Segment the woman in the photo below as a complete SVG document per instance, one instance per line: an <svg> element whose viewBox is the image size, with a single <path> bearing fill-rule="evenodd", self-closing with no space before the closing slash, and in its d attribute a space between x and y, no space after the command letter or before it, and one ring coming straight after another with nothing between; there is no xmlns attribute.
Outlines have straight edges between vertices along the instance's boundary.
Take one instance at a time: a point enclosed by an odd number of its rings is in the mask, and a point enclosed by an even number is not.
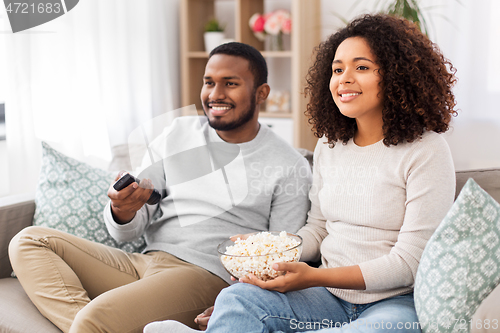
<svg viewBox="0 0 500 333"><path fill-rule="evenodd" d="M321 258L321 268L313 268L304 263L278 263L273 268L287 273L266 283L252 276L242 277L241 282L223 290L217 299L207 332L288 332L321 330L330 331L368 331L420 332L412 292L420 257L428 240L453 203L455 180L452 158L445 140L438 134L448 130L451 117L456 114L454 96L451 89L455 82L454 69L433 43L412 24L405 20L383 15L367 15L354 21L318 46L316 62L309 71L306 91L310 97L307 113L319 139L314 154L313 187L310 193L311 207L306 225L298 232L304 239L302 261L313 261ZM190 332L176 322L169 322L164 328L170 332Z"/></svg>

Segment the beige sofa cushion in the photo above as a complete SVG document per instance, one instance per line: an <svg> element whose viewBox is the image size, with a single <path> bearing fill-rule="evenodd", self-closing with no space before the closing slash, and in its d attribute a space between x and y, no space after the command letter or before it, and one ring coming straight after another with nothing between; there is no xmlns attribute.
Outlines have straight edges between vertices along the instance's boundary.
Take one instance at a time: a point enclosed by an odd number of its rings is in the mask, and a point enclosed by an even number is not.
<svg viewBox="0 0 500 333"><path fill-rule="evenodd" d="M31 333L35 332L52 333L61 333L61 331L43 316L33 304L28 297L17 279L11 278L0 279L0 332L5 333Z"/></svg>

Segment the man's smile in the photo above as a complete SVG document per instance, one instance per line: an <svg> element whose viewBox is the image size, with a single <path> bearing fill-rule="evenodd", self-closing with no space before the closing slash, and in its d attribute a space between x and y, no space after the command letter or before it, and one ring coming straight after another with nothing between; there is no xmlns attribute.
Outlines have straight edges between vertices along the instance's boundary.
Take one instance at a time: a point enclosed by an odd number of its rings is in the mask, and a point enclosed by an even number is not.
<svg viewBox="0 0 500 333"><path fill-rule="evenodd" d="M221 116L223 115L232 109L233 107L232 105L224 104L222 104L208 103L208 105L210 112L213 116Z"/></svg>

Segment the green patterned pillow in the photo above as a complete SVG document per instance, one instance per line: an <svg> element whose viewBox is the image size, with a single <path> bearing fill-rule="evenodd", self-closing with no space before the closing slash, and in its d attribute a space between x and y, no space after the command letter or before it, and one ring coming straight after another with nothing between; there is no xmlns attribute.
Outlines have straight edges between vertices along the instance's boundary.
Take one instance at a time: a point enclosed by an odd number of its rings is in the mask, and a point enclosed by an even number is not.
<svg viewBox="0 0 500 333"><path fill-rule="evenodd" d="M88 165L68 157L53 149L46 143L42 141L43 151L42 164L39 182L35 198L36 208L33 225L49 227L75 235L83 238L110 246L119 248L128 252L141 252L146 246L143 238L133 242L117 243L108 232L103 219L103 210L108 201L107 191L116 176L111 173Z"/></svg>
<svg viewBox="0 0 500 333"><path fill-rule="evenodd" d="M439 332L468 332L473 324L471 318L481 302L500 283L500 205L471 178L466 183L452 207L429 241L422 256L416 278L415 287L415 304L418 316L424 333Z"/></svg>

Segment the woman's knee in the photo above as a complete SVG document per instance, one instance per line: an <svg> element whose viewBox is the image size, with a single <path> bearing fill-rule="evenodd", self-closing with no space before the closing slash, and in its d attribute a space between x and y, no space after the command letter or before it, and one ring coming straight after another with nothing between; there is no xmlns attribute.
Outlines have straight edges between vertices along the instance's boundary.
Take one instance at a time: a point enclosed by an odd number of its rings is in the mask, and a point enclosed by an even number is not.
<svg viewBox="0 0 500 333"><path fill-rule="evenodd" d="M243 298L250 302L253 299L258 299L262 298L262 294L269 293L269 291L265 290L253 285L244 283L238 283L223 289L222 290L217 297L216 302L223 303L229 300L235 300Z"/></svg>
<svg viewBox="0 0 500 333"><path fill-rule="evenodd" d="M215 309L222 313L227 311L234 312L240 312L249 313L260 318L265 317L267 312L271 310L277 304L283 304L283 294L262 289L256 286L244 283L238 283L222 290L215 302Z"/></svg>
<svg viewBox="0 0 500 333"><path fill-rule="evenodd" d="M386 300L369 307L354 323L361 328L365 332L383 332L387 331L396 332L421 332L420 326L414 305L413 298L405 295Z"/></svg>

